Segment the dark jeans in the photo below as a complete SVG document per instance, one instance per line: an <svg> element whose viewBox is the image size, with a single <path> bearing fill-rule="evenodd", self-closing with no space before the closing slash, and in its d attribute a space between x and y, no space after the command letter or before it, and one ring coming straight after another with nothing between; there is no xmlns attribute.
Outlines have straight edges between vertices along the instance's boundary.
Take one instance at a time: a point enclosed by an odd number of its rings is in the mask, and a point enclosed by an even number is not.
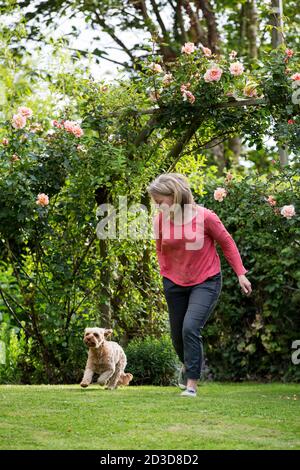
<svg viewBox="0 0 300 470"><path fill-rule="evenodd" d="M191 286L180 286L169 279L163 276L163 284L165 297L168 305L172 342L176 352L180 360L185 366L187 378L196 380L201 378L201 374L203 358L202 330L216 305L222 289L222 272L208 278L202 283Z"/></svg>

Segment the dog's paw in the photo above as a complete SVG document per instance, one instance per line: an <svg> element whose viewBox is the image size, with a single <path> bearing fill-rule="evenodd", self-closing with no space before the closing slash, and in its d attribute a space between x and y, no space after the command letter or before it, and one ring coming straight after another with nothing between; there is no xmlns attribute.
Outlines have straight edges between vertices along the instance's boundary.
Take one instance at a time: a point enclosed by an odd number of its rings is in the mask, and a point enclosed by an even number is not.
<svg viewBox="0 0 300 470"><path fill-rule="evenodd" d="M99 380L98 378L97 383L98 385L103 386L106 384L106 380Z"/></svg>
<svg viewBox="0 0 300 470"><path fill-rule="evenodd" d="M118 385L125 386L129 385L130 381L133 379L133 375L130 373L125 373L121 374L118 381Z"/></svg>
<svg viewBox="0 0 300 470"><path fill-rule="evenodd" d="M82 381L80 384L80 386L84 388L88 387L89 383L85 382Z"/></svg>

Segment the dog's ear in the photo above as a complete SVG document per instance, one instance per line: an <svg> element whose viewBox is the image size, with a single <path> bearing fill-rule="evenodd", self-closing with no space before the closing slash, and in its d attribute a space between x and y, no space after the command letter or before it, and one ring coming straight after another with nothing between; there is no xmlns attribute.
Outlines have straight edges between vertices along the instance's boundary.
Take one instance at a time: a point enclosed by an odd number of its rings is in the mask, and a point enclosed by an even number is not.
<svg viewBox="0 0 300 470"><path fill-rule="evenodd" d="M111 329L105 329L104 334L105 338L107 338L111 336L113 332L113 330Z"/></svg>

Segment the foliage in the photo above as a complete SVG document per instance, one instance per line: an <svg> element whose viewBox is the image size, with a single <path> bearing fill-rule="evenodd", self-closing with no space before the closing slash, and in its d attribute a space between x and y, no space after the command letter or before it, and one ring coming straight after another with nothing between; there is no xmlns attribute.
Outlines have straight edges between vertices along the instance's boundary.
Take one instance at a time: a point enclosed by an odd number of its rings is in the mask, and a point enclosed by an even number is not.
<svg viewBox="0 0 300 470"><path fill-rule="evenodd" d="M143 203L150 217L151 206L145 190L146 185L158 174L181 165L180 161L186 154L194 189L199 196L205 195L204 179L214 175L215 169L206 167L208 161L198 152L207 145L242 132L251 144L261 147L263 134L271 136L275 133L292 148L297 148L299 121L299 105L291 102L291 77L297 70L296 56L287 59L284 48L279 48L263 66L239 76L230 76L230 58L216 55L207 56L199 49L189 55L183 54L167 69L155 72L147 61L142 61L134 80L123 79L110 86L91 78L88 72L78 64L66 71L67 58L61 69L50 71L51 84L45 71L32 67L32 76L39 75L37 82L50 92L45 100L39 98L35 82L28 79L29 64L23 69L23 58L7 52L7 43L1 51L2 68L11 70L6 85L8 98L3 101L0 130L0 190L1 302L1 310L9 317L8 326L20 328L19 342L22 353L17 360L28 362L22 381L45 381L57 383L78 381L86 356L81 338L84 327L93 325L112 327L116 338L126 344L135 337L156 336L160 338L166 331L166 305L163 300L154 248L156 243L149 237L131 239L120 230L116 237L98 239L96 208L105 203L118 208L119 196L126 196L129 205ZM248 195L241 221L253 221L248 233L252 236L259 213L252 205L253 195L246 181L236 188L237 197L222 217L225 223L236 213L241 191ZM254 98L249 109L241 98L249 80L258 82L257 89L265 97ZM21 106L31 107L33 114L21 127L14 126L14 116ZM225 70L218 82L204 81L204 74L215 62ZM149 93L158 91L159 95L150 110ZM167 84L163 77L166 71L172 71L173 79ZM273 341L273 335L266 329L264 343ZM126 227L136 219L134 211L130 212ZM143 218L142 227L150 228L152 220ZM228 349L233 358L236 353L229 342ZM273 269L277 262L275 258L268 257ZM245 366L238 374L242 378L247 374ZM195 101L190 103L188 91L193 94ZM281 238L285 244L291 230ZM30 340L30 347L24 349L24 342ZM293 162L294 169L298 169L296 157ZM269 244L273 240L267 229ZM281 309L282 296L277 299ZM288 118L293 120L294 124L287 124ZM295 192L298 215L298 196ZM287 342L283 354L287 356Z"/></svg>
<svg viewBox="0 0 300 470"><path fill-rule="evenodd" d="M299 82L293 78L298 69L297 53L290 57L286 55L286 46L282 46L266 55L264 62L257 62L256 65L243 71L244 63L239 59L203 52L202 48L197 48L191 53L181 54L178 59L166 68L159 59L145 66L144 75L140 80L147 88L148 92L159 108L160 126L173 130L177 136L197 123L199 139L202 143L204 136L225 136L243 134L243 139L258 150L263 147L263 137L272 137L278 142L286 145L297 153L299 148L299 93ZM219 70L219 79L206 77L207 72L213 69ZM236 63L241 72L234 76L232 68ZM247 96L255 99L246 101Z"/></svg>
<svg viewBox="0 0 300 470"><path fill-rule="evenodd" d="M0 340L2 344L3 356L4 361L0 365L0 382L3 383L12 383L10 384L22 383L23 373L22 369L26 366L31 353L32 341L32 337L26 340L24 331L17 328L10 329L8 324L4 322L1 322L0 329Z"/></svg>
<svg viewBox="0 0 300 470"><path fill-rule="evenodd" d="M166 336L158 338L148 336L142 339L138 338L131 341L126 348L126 352L128 363L127 369L133 374L133 384L142 385L152 384L153 385L172 385L176 383L178 370L178 360L175 353L169 336Z"/></svg>
<svg viewBox="0 0 300 470"><path fill-rule="evenodd" d="M146 57L153 51L149 41L155 37L157 44L155 52L163 57L165 62L171 61L180 55L181 47L184 43L189 41L209 47L214 51L228 52L233 49L251 61L251 47L252 43L259 58L264 52L269 53L272 47L271 37L276 27L275 17L271 2L267 0L261 2L230 0L201 1L197 0L159 0L143 1L103 0L99 2L65 1L57 1L9 0L11 1L0 1L1 14L9 18L10 30L14 30L21 22L29 38L33 38L40 48L49 43L49 35L57 35L57 31L63 23L63 38L65 45L70 47L76 58L78 54L77 43L74 48L74 39L81 39L83 26L79 23L83 18L93 38L87 50L84 46L85 41L80 41L80 51L85 57L89 53L94 56L94 60L124 67L132 73L139 68L139 57ZM299 46L299 15L296 0L284 0L284 32L285 42L295 49ZM118 48L118 54L114 55L112 50L107 51L105 39L107 36ZM17 50L20 55L26 48L20 48L20 42L15 40L11 44L17 43ZM128 41L124 37L133 39Z"/></svg>
<svg viewBox="0 0 300 470"><path fill-rule="evenodd" d="M300 172L290 168L280 172L276 171L266 177L256 175L250 175L242 179L237 176L232 178L207 182L205 195L198 198L198 201L216 212L236 242L247 271L246 275L251 282L253 291L250 298L242 298L229 265L219 246L218 251L222 260L223 282L223 290L213 318L206 330L207 355L210 372L215 379L236 380L265 378L263 379L300 380L299 368L291 362L292 344L298 337L300 329L299 317L300 297L300 265L299 260L300 236L299 225L300 203ZM281 207L291 204L295 207L296 215L289 220L281 215ZM213 196L216 187L222 187L228 192L222 202L216 201ZM274 206L267 201L270 195L276 201Z"/></svg>

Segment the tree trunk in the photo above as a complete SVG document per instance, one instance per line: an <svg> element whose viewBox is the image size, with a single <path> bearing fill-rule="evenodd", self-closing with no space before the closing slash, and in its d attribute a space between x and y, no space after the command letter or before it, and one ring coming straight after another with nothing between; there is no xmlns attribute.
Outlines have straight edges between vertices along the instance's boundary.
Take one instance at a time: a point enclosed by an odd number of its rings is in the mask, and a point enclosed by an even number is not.
<svg viewBox="0 0 300 470"><path fill-rule="evenodd" d="M109 249L108 251L109 241L106 239L99 239L99 253L100 259L104 261L104 265L101 269L100 278L100 290L99 295L100 297L98 303L100 313L99 318L99 323L101 327L106 328L111 328L111 306L110 293L109 289L111 281L111 273L110 262L107 263L109 255Z"/></svg>
<svg viewBox="0 0 300 470"><path fill-rule="evenodd" d="M218 168L218 173L221 177L223 174L224 168L226 167L225 152L223 143L220 143L220 144L213 147L212 148L212 153L216 164Z"/></svg>
<svg viewBox="0 0 300 470"><path fill-rule="evenodd" d="M256 59L258 54L257 43L257 21L258 21L256 5L256 0L247 1L245 7L247 20L246 25L247 23L246 32L249 51L249 55L251 59Z"/></svg>
<svg viewBox="0 0 300 470"><path fill-rule="evenodd" d="M272 0L272 9L273 11L271 19L271 23L274 27L272 29L272 47L275 49L284 42L283 29L283 7L282 0ZM281 167L283 167L289 164L289 159L288 150L286 146L279 146L278 148Z"/></svg>
<svg viewBox="0 0 300 470"><path fill-rule="evenodd" d="M234 165L238 165L239 156L241 155L242 149L242 145L240 137L236 136L237 137L230 138L228 141L228 146L231 151L233 154L232 158L232 162Z"/></svg>
<svg viewBox="0 0 300 470"><path fill-rule="evenodd" d="M219 33L217 28L217 24L215 14L209 0L197 0L197 4L200 8L206 21L207 27L207 46L211 49L213 53L218 53L220 50L220 38Z"/></svg>

